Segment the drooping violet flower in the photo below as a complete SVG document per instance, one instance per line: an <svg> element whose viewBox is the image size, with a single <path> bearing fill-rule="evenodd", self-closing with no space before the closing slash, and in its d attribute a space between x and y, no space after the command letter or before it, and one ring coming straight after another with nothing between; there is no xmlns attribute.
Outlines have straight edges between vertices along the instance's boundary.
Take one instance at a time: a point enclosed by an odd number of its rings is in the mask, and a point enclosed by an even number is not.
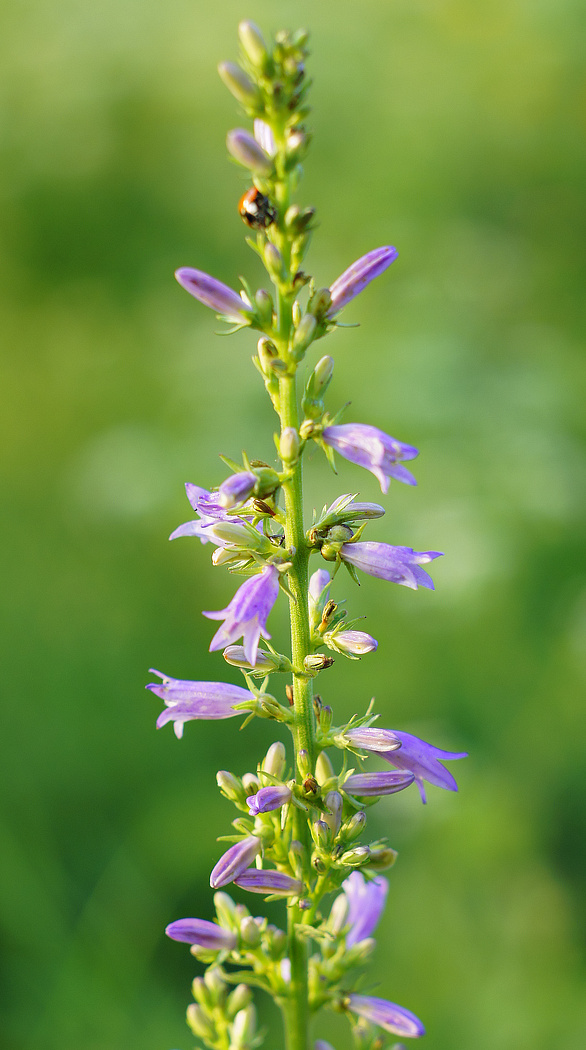
<svg viewBox="0 0 586 1050"><path fill-rule="evenodd" d="M391 477L411 485L417 485L416 478L398 461L414 459L418 454L418 449L399 441L373 426L364 424L342 424L326 427L322 433L323 441L347 460L365 468L375 475L379 482L383 493L388 491Z"/></svg>
<svg viewBox="0 0 586 1050"><path fill-rule="evenodd" d="M407 771L382 771L366 773L352 774L344 781L343 789L352 795L360 797L376 797L395 793L404 789L412 784L415 779L415 775Z"/></svg>
<svg viewBox="0 0 586 1050"><path fill-rule="evenodd" d="M214 636L209 648L213 651L223 648L243 637L245 655L251 665L255 665L260 635L270 639L270 635L266 629L266 621L278 595L279 587L279 571L273 566L266 566L260 573L246 580L237 591L233 599L225 609L215 612L203 612L207 618L225 621Z"/></svg>
<svg viewBox="0 0 586 1050"><path fill-rule="evenodd" d="M218 501L222 508L226 510L236 507L247 500L254 488L256 483L256 476L252 473L248 471L243 471L233 475L219 485Z"/></svg>
<svg viewBox="0 0 586 1050"><path fill-rule="evenodd" d="M427 781L432 784L450 791L458 791L457 782L451 773L441 763L446 760L454 760L467 757L467 753L458 753L446 751L438 748L409 733L394 730L389 732L400 741L401 745L400 749L391 753L387 751L383 752L377 748L371 749L381 757L386 759L396 767L413 773L418 786L423 803L426 804L426 793L423 781Z"/></svg>
<svg viewBox="0 0 586 1050"><path fill-rule="evenodd" d="M433 580L420 566L429 562L442 555L442 552L431 551L425 552L416 552L411 548L394 546L384 543L360 542L346 543L341 547L340 554L342 560L372 576L415 589L421 586L434 590Z"/></svg>
<svg viewBox="0 0 586 1050"><path fill-rule="evenodd" d="M264 121L258 118L254 120L254 137L259 145L268 156L275 157L277 150L272 128Z"/></svg>
<svg viewBox="0 0 586 1050"><path fill-rule="evenodd" d="M233 880L235 885L250 892L262 894L273 894L283 896L299 896L303 891L304 887L303 882L284 873L274 870L260 870L255 868L245 871Z"/></svg>
<svg viewBox="0 0 586 1050"><path fill-rule="evenodd" d="M394 752L402 746L399 735L389 730L372 727L359 727L345 730L343 735L345 740L349 741L353 748L362 749L378 753Z"/></svg>
<svg viewBox="0 0 586 1050"><path fill-rule="evenodd" d="M350 994L345 1001L347 1008L364 1019L390 1033L405 1037L419 1037L425 1035L425 1028L419 1019L410 1011L389 1001L375 997Z"/></svg>
<svg viewBox="0 0 586 1050"><path fill-rule="evenodd" d="M214 867L210 876L210 884L212 888L216 889L233 881L247 869L261 851L261 839L251 835L236 843L225 852Z"/></svg>
<svg viewBox="0 0 586 1050"><path fill-rule="evenodd" d="M359 657L365 654L376 650L378 646L377 640L367 632L352 630L338 631L324 634L324 639L329 647L348 655Z"/></svg>
<svg viewBox="0 0 586 1050"><path fill-rule="evenodd" d="M369 252L357 260L335 280L330 287L331 304L326 315L331 318L353 299L375 278L382 274L398 256L397 250L391 246L385 246Z"/></svg>
<svg viewBox="0 0 586 1050"><path fill-rule="evenodd" d="M155 669L150 669L150 673L160 675L162 683L148 683L146 688L165 701L166 708L158 717L156 724L159 729L168 722L173 721L176 737L181 738L183 734L184 723L193 720L218 720L237 716L242 713L233 709L235 705L254 698L250 691L237 685L222 683L180 680L167 676Z"/></svg>
<svg viewBox="0 0 586 1050"><path fill-rule="evenodd" d="M331 578L329 572L324 569L319 569L310 576L308 594L311 601L317 604L325 589L331 582Z"/></svg>
<svg viewBox="0 0 586 1050"><path fill-rule="evenodd" d="M271 158L247 130L240 128L227 132L226 143L229 153L243 166L260 175L269 175L273 169L273 163Z"/></svg>
<svg viewBox="0 0 586 1050"><path fill-rule="evenodd" d="M235 948L238 942L236 934L223 928L214 922L195 918L186 918L174 922L168 925L165 930L166 935L174 940L189 943L210 950L231 950Z"/></svg>
<svg viewBox="0 0 586 1050"><path fill-rule="evenodd" d="M370 937L377 925L385 904L388 888L388 882L382 875L368 881L361 872L355 871L343 882L342 887L348 903L347 923L352 927L346 935L346 946L350 947L357 943Z"/></svg>
<svg viewBox="0 0 586 1050"><path fill-rule="evenodd" d="M233 322L246 325L250 324L252 313L252 306L230 287L202 271L188 267L182 267L175 271L175 276L179 284L200 302L214 310L218 314Z"/></svg>
<svg viewBox="0 0 586 1050"><path fill-rule="evenodd" d="M278 785L270 785L262 788L255 794L247 797L246 802L252 815L268 812L278 809L290 802L292 795L291 789L283 784Z"/></svg>

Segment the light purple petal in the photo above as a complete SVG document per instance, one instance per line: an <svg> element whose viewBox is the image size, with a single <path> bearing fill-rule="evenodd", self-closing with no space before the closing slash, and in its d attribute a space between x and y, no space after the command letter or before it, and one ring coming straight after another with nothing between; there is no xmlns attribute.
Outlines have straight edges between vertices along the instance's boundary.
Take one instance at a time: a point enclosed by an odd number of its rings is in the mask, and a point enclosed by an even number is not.
<svg viewBox="0 0 586 1050"><path fill-rule="evenodd" d="M272 128L264 121L258 118L254 120L254 136L257 142L268 156L275 157L277 150Z"/></svg>
<svg viewBox="0 0 586 1050"><path fill-rule="evenodd" d="M370 1022L393 1034L405 1037L419 1037L425 1034L425 1029L422 1023L411 1011L386 1000L369 996L353 995L348 996L348 1009Z"/></svg>
<svg viewBox="0 0 586 1050"><path fill-rule="evenodd" d="M212 888L216 889L233 881L247 869L261 851L261 840L254 836L248 836L235 844L226 851L217 863L212 871L210 878L210 884Z"/></svg>
<svg viewBox="0 0 586 1050"><path fill-rule="evenodd" d="M193 918L186 918L174 922L167 926L165 932L167 936L174 940L192 944L211 950L231 950L236 947L238 940L234 933L223 928L216 923L205 920Z"/></svg>
<svg viewBox="0 0 586 1050"><path fill-rule="evenodd" d="M246 324L250 323L252 310L247 307L242 298L231 288L204 272L188 267L183 267L175 271L175 276L179 284L200 302L209 307L219 314L236 323Z"/></svg>
<svg viewBox="0 0 586 1050"><path fill-rule="evenodd" d="M419 454L417 449L395 439L373 426L362 424L344 424L326 427L322 435L324 441L347 460L367 469L378 478L383 494L388 491L390 478L394 477L411 485L415 485L416 481L412 474L400 465L399 461L412 459Z"/></svg>
<svg viewBox="0 0 586 1050"><path fill-rule="evenodd" d="M443 555L441 551L417 552L407 547L396 547L385 543L369 542L344 543L339 554L343 560L372 576L415 589L419 586L434 590L432 578L419 566Z"/></svg>
<svg viewBox="0 0 586 1050"><path fill-rule="evenodd" d="M342 886L348 902L347 922L351 927L346 936L346 946L349 947L371 936L377 925L385 904L388 888L388 882L384 877L380 876L368 881L361 872L355 871L343 882Z"/></svg>
<svg viewBox="0 0 586 1050"><path fill-rule="evenodd" d="M319 569L311 575L309 582L309 597L316 603L317 603L323 591L332 580L328 571L324 569Z"/></svg>
<svg viewBox="0 0 586 1050"><path fill-rule="evenodd" d="M281 784L279 785L271 785L260 789L256 794L248 796L246 801L252 815L269 812L280 808L291 800L292 792L286 785Z"/></svg>
<svg viewBox="0 0 586 1050"><path fill-rule="evenodd" d="M358 728L347 729L344 733L344 736L350 743L353 747L379 753L395 752L401 745L399 735L389 730L375 727Z"/></svg>
<svg viewBox="0 0 586 1050"><path fill-rule="evenodd" d="M210 645L210 651L214 651L236 642L242 636L246 658L251 665L255 665L260 635L271 638L266 628L266 622L278 595L279 587L279 571L273 566L266 566L261 573L246 580L240 587L227 607L219 611L202 613L209 619L224 620L224 624L215 634Z"/></svg>
<svg viewBox="0 0 586 1050"><path fill-rule="evenodd" d="M332 317L337 313L355 297L375 278L383 273L397 257L398 253L393 246L385 246L371 251L357 260L333 282L329 289L331 294L332 302L328 312L328 317Z"/></svg>
<svg viewBox="0 0 586 1050"><path fill-rule="evenodd" d="M279 871L271 870L248 869L232 881L238 886L248 891L263 894L293 895L298 896L303 892L304 886L301 881Z"/></svg>
<svg viewBox="0 0 586 1050"><path fill-rule="evenodd" d="M394 767L412 772L417 782L423 802L427 802L423 780L447 790L458 791L457 784L452 774L443 766L442 762L448 760L455 760L467 757L467 753L446 751L438 748L409 733L393 730L391 734L401 741L401 747L398 751L385 753L374 749L381 757L387 759Z"/></svg>
<svg viewBox="0 0 586 1050"><path fill-rule="evenodd" d="M374 797L392 794L404 789L412 784L415 778L414 774L409 771L387 771L367 773L351 774L344 783L344 790L352 795L360 797ZM385 752L391 761L390 754Z"/></svg>
<svg viewBox="0 0 586 1050"><path fill-rule="evenodd" d="M160 683L149 683L146 688L165 701L166 708L158 717L156 725L158 729L172 720L177 737L182 737L184 723L193 720L214 720L234 717L242 713L232 709L234 705L253 698L253 694L241 687L227 683L204 682L174 679L152 668L151 673L159 675L164 680Z"/></svg>

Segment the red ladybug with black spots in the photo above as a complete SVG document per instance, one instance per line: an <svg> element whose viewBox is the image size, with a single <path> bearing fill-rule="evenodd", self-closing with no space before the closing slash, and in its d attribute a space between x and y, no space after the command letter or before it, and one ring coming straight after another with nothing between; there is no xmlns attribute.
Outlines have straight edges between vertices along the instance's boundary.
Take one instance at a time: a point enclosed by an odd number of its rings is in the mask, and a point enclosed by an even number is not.
<svg viewBox="0 0 586 1050"><path fill-rule="evenodd" d="M256 187L252 187L244 193L239 202L238 207L239 214L245 223L252 229L261 230L265 229L275 221L277 213L275 208L268 198L259 191Z"/></svg>

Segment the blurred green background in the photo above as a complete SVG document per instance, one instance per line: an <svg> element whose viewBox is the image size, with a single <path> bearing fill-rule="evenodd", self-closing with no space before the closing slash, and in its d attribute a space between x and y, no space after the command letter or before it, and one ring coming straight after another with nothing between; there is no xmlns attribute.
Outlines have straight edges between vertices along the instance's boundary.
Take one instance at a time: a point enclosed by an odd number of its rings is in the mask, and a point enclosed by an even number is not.
<svg viewBox="0 0 586 1050"><path fill-rule="evenodd" d="M575 0L356 0L203 4L186 0L22 0L3 5L1 55L2 522L3 813L0 824L3 1044L9 1050L187 1050L194 1042L182 1019L196 965L186 950L162 937L165 923L185 915L211 916L208 876L233 811L215 790L215 769L248 770L273 737L270 725L188 725L183 742L153 728L160 702L143 691L149 665L179 677L239 680L207 646L214 628L199 613L224 606L235 588L196 541L165 542L170 529L190 517L182 483L217 484L224 475L217 452L273 457L274 416L251 364L252 335L218 339L215 319L174 284L174 267L195 265L234 285L239 272L261 281L260 265L245 247L236 203L248 182L225 158L224 133L241 121L215 70L218 59L236 57L236 22L249 16L267 31L306 24L313 34L313 144L300 200L316 205L321 223L307 266L325 285L368 248L396 243L400 259L346 311L362 327L333 334L326 349L337 358L330 407L353 398L346 419L373 423L421 449L415 491L393 484L386 516L370 537L447 553L434 567L434 595L366 580L359 592L348 579L337 587L381 642L377 653L350 667L340 659L319 685L341 721L376 695L383 722L472 756L452 767L462 788L457 796L431 788L425 809L414 791L381 804L373 828L400 850L376 956L378 992L414 1010L427 1024L429 1050L583 1050L586 1030L583 948L586 931L583 689L586 675L586 576L582 549L584 360L581 354L584 202L583 6ZM379 500L375 479L343 461L336 480L316 453L306 474L309 508L348 490ZM320 1031L345 1050L344 1025L327 1017ZM274 641L285 644L283 613L272 618ZM282 1045L278 1025L265 1045Z"/></svg>

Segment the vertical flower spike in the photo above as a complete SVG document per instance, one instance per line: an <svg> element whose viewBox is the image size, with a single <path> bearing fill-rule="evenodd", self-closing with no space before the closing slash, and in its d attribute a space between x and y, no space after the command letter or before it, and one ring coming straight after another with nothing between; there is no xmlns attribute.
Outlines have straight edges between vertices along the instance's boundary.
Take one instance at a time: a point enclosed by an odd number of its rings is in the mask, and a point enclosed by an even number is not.
<svg viewBox="0 0 586 1050"><path fill-rule="evenodd" d="M245 581L238 590L230 603L225 609L215 612L203 612L208 619L225 620L224 624L216 633L210 644L210 651L220 650L243 637L245 657L254 667L261 633L264 637L271 638L266 629L266 622L278 595L279 585L279 571L273 566L267 566L257 575Z"/></svg>
<svg viewBox="0 0 586 1050"><path fill-rule="evenodd" d="M331 297L331 304L327 312L327 317L332 318L353 299L374 279L379 276L394 262L398 255L397 249L389 245L371 251L357 260L333 282L329 289Z"/></svg>
<svg viewBox="0 0 586 1050"><path fill-rule="evenodd" d="M388 491L391 477L410 485L417 485L416 478L398 461L414 459L418 454L418 449L399 441L373 426L361 424L343 424L325 427L322 433L323 441L347 460L365 468L377 477L383 493Z"/></svg>

